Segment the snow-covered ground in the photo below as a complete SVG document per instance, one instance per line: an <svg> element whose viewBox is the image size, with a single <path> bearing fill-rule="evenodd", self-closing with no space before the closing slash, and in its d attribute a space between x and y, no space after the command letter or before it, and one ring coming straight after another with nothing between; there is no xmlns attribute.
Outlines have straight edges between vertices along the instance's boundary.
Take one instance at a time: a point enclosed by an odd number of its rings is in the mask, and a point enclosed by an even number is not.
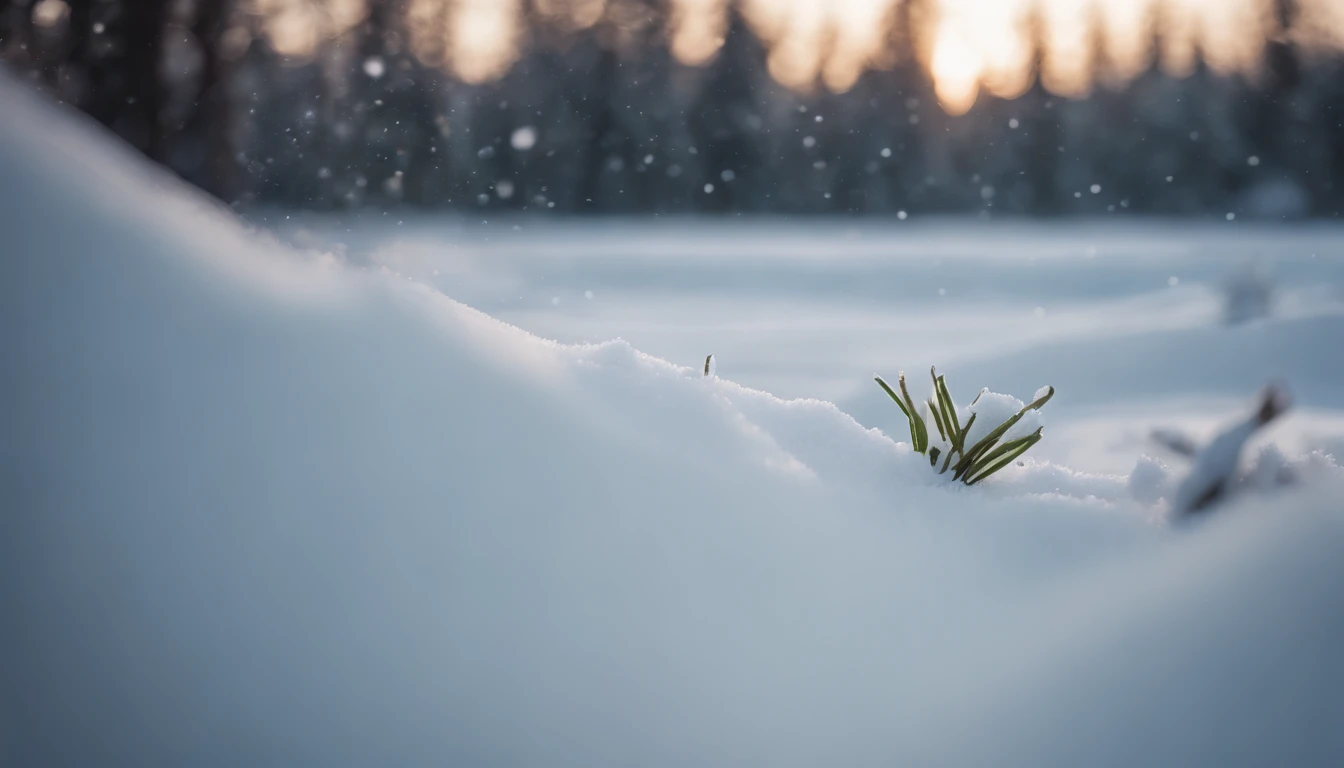
<svg viewBox="0 0 1344 768"><path fill-rule="evenodd" d="M1339 444L1344 431L1340 230L940 224L871 227L852 223L658 224L291 220L265 221L300 251L255 233L74 120L0 84L0 694L0 765L110 765L1336 765L1344 761L1344 476L1324 454L1302 461L1298 485L1243 495L1196 524L1170 525L1130 475L1152 424L1212 431L1270 377L1291 385L1299 408L1265 435L1291 454ZM901 440L899 414L870 381L872 372L920 371L937 362L963 403L983 385L1025 397L1048 383L1060 392L1045 412L1046 438L1024 462L971 489L942 482ZM1263 262L1278 286L1275 316L1243 327L1222 327L1219 284L1243 261ZM720 378L702 379L694 368L715 352Z"/></svg>
<svg viewBox="0 0 1344 768"><path fill-rule="evenodd" d="M1334 450L1344 445L1344 355L1329 353L1333 343L1344 346L1344 226L1324 224L1265 226L1222 221L1199 224L1105 221L1041 225L912 219L891 224L818 220L778 221L569 222L485 217L473 221L408 214L304 215L262 211L252 218L296 246L340 253L347 262L431 285L452 297L543 337L576 344L622 338L643 352L690 367L714 352L723 377L785 398L826 398L869 426L897 429L902 417L870 379L874 372L923 371L934 364L947 373L954 396L969 398L984 385L1025 396L1046 382L1060 389L1050 408L1052 431L1032 454L1096 472L1127 473L1141 453L1154 450L1146 436L1156 426L1179 426L1202 434L1240 413L1257 388L1276 378L1292 386L1300 409L1275 429L1273 439L1293 451ZM1230 327L1223 324L1228 285L1253 272L1272 288L1272 320Z"/></svg>

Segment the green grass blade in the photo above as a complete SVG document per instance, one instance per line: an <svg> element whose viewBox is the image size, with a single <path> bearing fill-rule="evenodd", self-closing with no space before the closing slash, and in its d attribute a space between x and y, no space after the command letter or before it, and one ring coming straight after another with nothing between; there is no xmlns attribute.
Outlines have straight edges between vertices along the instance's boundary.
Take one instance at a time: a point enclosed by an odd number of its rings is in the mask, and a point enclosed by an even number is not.
<svg viewBox="0 0 1344 768"><path fill-rule="evenodd" d="M992 449L996 442L1029 411L1041 409L1055 395L1055 389L1048 385L1046 394L1025 406L1015 415L996 428L974 445L971 449L964 452L956 470L957 476L967 475L975 462L988 451Z"/></svg>
<svg viewBox="0 0 1344 768"><path fill-rule="evenodd" d="M949 393L943 376L936 376L936 368L931 368L935 395L947 433L950 442L955 445L960 442L961 429L956 411L956 407Z"/></svg>
<svg viewBox="0 0 1344 768"><path fill-rule="evenodd" d="M1047 386L1047 392L1045 395L1029 404L1023 410L1038 410L1044 406L1055 395L1055 389L1051 386Z"/></svg>
<svg viewBox="0 0 1344 768"><path fill-rule="evenodd" d="M966 424L963 428L960 437L961 438L957 446L958 453L963 452L965 439L968 437L972 426L976 420L977 414L972 413Z"/></svg>
<svg viewBox="0 0 1344 768"><path fill-rule="evenodd" d="M899 407L908 420L910 419L910 412L900 397L884 380L881 376L875 376L875 381Z"/></svg>
<svg viewBox="0 0 1344 768"><path fill-rule="evenodd" d="M1009 418L976 443L973 447L962 454L962 458L957 467L957 471L960 476L966 474L977 459L992 449L999 439L1025 415L1027 408L1017 414Z"/></svg>
<svg viewBox="0 0 1344 768"><path fill-rule="evenodd" d="M903 372L899 372L898 377L898 385L907 407L910 418L916 432L914 448L917 452L923 454L928 450L929 444L927 425L915 406L913 401L908 392Z"/></svg>
<svg viewBox="0 0 1344 768"><path fill-rule="evenodd" d="M947 431L944 424L938 407L933 399L929 399L926 403L940 435L944 441L947 441Z"/></svg>
<svg viewBox="0 0 1344 768"><path fill-rule="evenodd" d="M977 461L970 471L966 473L966 485L973 485L996 472L1013 461L1042 439L1042 429L1038 429L1035 433L1026 437L1017 439L1004 444L987 454L984 458Z"/></svg>
<svg viewBox="0 0 1344 768"><path fill-rule="evenodd" d="M968 420L964 428L946 457L943 467L940 471L940 474L945 473L953 466L952 462L953 452L959 456L962 454L964 441L968 433L976 418L976 414L973 413Z"/></svg>
<svg viewBox="0 0 1344 768"><path fill-rule="evenodd" d="M970 480L966 482L967 486L976 484L1012 463L1033 446L1040 441L1041 437L1037 437L1023 444L1011 452L1003 457L997 462Z"/></svg>
<svg viewBox="0 0 1344 768"><path fill-rule="evenodd" d="M875 380L879 385L898 406L907 418L912 447L917 453L924 453L927 448L927 436L922 418L912 411L901 398L880 376L876 376Z"/></svg>
<svg viewBox="0 0 1344 768"><path fill-rule="evenodd" d="M933 384L933 395L922 404L927 408L927 414L921 411L910 396L903 372L898 375L898 389L893 389L881 376L875 376L875 381L898 406L909 422L912 443L916 452L928 456L931 466L941 474L953 469L955 478L969 485L976 484L1013 462L1043 438L1043 429L1037 429L1033 434L1000 444L1003 438L1030 410L1039 410L1053 398L1056 389L1047 385L1043 394L968 447L966 443L979 414L972 411L963 426L947 385L945 376L939 376L935 367L931 367L930 374ZM931 447L928 424L931 420L945 445ZM989 390L983 387L970 404L974 407Z"/></svg>
<svg viewBox="0 0 1344 768"><path fill-rule="evenodd" d="M953 456L956 455L956 451L950 449L947 453L942 467L939 471L939 474L943 474L948 471L952 463Z"/></svg>

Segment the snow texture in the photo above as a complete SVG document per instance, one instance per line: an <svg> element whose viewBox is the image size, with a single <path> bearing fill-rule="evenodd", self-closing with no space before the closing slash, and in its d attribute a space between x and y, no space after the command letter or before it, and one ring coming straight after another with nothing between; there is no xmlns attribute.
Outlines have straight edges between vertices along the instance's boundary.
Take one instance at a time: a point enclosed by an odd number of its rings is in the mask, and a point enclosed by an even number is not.
<svg viewBox="0 0 1344 768"><path fill-rule="evenodd" d="M256 234L72 118L0 81L0 329L0 655L0 765L156 765L941 766L1338 765L1344 761L1344 522L1338 502L1344 483L1335 469L1266 497L1247 496L1196 526L1171 529L1130 498L1127 479L1030 459L971 489L940 483L918 455L823 400L787 400L643 354L624 341L571 345L546 341L457 302L416 279L348 266L339 255L292 251ZM1053 375L1017 387L1030 355L997 383L953 372L957 381L1026 393ZM1181 336L1165 354L1199 348Z"/></svg>

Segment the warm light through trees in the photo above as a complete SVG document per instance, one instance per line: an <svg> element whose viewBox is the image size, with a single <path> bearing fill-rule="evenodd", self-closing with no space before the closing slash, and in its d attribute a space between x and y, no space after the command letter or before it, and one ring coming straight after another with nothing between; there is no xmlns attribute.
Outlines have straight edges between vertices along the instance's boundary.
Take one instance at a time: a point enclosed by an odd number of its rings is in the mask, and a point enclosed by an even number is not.
<svg viewBox="0 0 1344 768"><path fill-rule="evenodd" d="M921 60L934 79L940 99L950 113L965 112L981 89L1008 99L1025 91L1033 78L1029 19L1039 13L1044 36L1043 84L1054 94L1076 96L1092 88L1098 58L1104 59L1103 75L1119 83L1138 75L1150 61L1153 24L1163 25L1161 61L1171 73L1187 73L1198 57L1219 73L1256 72L1269 23L1263 0L935 0L915 35L931 41ZM769 50L769 70L778 83L800 91L822 86L836 93L850 89L865 69L889 67L896 54L886 33L896 0L742 0L744 13ZM528 40L522 28L522 0L408 0L405 5L417 57L427 64L444 67L465 82L478 83L500 78L519 58ZM363 19L366 0L252 0L277 51L297 59L313 54L322 39L342 34ZM723 41L728 0L672 0L666 33L673 53L684 64L699 66L711 61ZM1304 0L1301 42L1312 47L1344 44L1344 0ZM586 29L605 15L607 6L629 0L535 0L534 12L571 29Z"/></svg>

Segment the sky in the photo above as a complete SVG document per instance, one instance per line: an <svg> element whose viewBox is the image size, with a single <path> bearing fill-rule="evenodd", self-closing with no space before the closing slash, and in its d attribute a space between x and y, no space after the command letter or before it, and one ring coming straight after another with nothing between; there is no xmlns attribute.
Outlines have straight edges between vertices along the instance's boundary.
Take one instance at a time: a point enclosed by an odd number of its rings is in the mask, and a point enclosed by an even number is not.
<svg viewBox="0 0 1344 768"><path fill-rule="evenodd" d="M1097 28L1107 41L1108 77L1120 83L1142 71L1151 59L1151 24L1159 2L1163 9L1163 66L1177 74L1192 67L1197 50L1216 71L1256 73L1265 37L1273 33L1272 0L931 0L921 39L932 41L916 54L933 77L941 105L953 115L968 110L982 89L1008 99L1023 92L1032 82L1031 22L1037 5L1047 47L1042 76L1046 88L1060 95L1081 95L1094 86L1091 63ZM744 0L747 19L769 48L769 70L777 82L802 91L820 85L838 93L849 89L866 68L891 66L895 54L883 36L883 20L900 0ZM411 49L424 63L441 65L469 83L487 82L506 73L526 44L519 22L522 0L410 0ZM280 52L300 56L312 51L321 36L338 34L361 22L365 0L251 0L268 18L268 32ZM674 0L668 32L674 54L685 64L700 65L712 60L722 42L728 0ZM1296 36L1307 47L1344 46L1344 0L1300 0L1303 10ZM540 10L576 29L595 23L609 7L616 14L627 0L542 0Z"/></svg>

